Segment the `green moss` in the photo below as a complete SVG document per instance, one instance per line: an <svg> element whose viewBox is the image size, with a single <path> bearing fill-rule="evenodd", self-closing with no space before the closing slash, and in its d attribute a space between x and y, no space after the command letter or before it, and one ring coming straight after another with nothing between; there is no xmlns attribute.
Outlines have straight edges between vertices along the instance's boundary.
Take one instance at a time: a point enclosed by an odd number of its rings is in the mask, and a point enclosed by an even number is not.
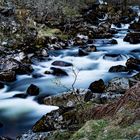
<svg viewBox="0 0 140 140"><path fill-rule="evenodd" d="M97 139L98 140L109 140L120 139L124 139L131 140L137 137L140 138L139 129L140 131L140 124L134 124L131 126L129 126L125 128L121 128L117 126L109 126L101 133L100 134Z"/></svg>
<svg viewBox="0 0 140 140"><path fill-rule="evenodd" d="M90 121L89 121L78 131L72 136L71 140L78 140L83 139L92 140L96 139L96 138L101 131L103 131L104 127L106 127L108 123L107 121L103 120L92 120Z"/></svg>

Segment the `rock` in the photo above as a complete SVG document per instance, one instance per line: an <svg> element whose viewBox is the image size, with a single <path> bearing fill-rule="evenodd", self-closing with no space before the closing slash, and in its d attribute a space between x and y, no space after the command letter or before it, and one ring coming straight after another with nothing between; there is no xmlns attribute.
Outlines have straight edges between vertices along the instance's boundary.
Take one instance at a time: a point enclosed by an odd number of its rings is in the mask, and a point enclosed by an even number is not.
<svg viewBox="0 0 140 140"><path fill-rule="evenodd" d="M89 54L85 51L81 49L79 49L78 54L78 56L85 56Z"/></svg>
<svg viewBox="0 0 140 140"><path fill-rule="evenodd" d="M73 66L72 63L67 62L63 61L55 61L51 64L55 66L66 67Z"/></svg>
<svg viewBox="0 0 140 140"><path fill-rule="evenodd" d="M123 93L128 89L130 88L129 81L129 79L125 78L116 78L112 79L112 80L108 82L108 86L106 88L106 92L110 92Z"/></svg>
<svg viewBox="0 0 140 140"><path fill-rule="evenodd" d="M4 85L1 81L0 84L0 89L4 88Z"/></svg>
<svg viewBox="0 0 140 140"><path fill-rule="evenodd" d="M118 61L122 59L122 56L119 54L105 54L103 57L103 59L108 60Z"/></svg>
<svg viewBox="0 0 140 140"><path fill-rule="evenodd" d="M5 137L1 137L0 135L0 140L13 140L11 138Z"/></svg>
<svg viewBox="0 0 140 140"><path fill-rule="evenodd" d="M105 89L105 84L103 80L101 79L98 81L96 81L90 84L89 88L92 92L97 93L103 93Z"/></svg>
<svg viewBox="0 0 140 140"><path fill-rule="evenodd" d="M75 37L74 44L76 46L81 46L85 45L85 43L81 38L77 37L76 39Z"/></svg>
<svg viewBox="0 0 140 140"><path fill-rule="evenodd" d="M44 72L44 74L52 74L52 72L47 70L47 71Z"/></svg>
<svg viewBox="0 0 140 140"><path fill-rule="evenodd" d="M0 128L4 127L3 126L3 125L0 121Z"/></svg>
<svg viewBox="0 0 140 140"><path fill-rule="evenodd" d="M139 44L140 42L140 32L131 32L129 33L125 36L124 41L128 42L132 44Z"/></svg>
<svg viewBox="0 0 140 140"><path fill-rule="evenodd" d="M113 45L118 44L117 40L113 39L112 39L107 43L110 44L115 44Z"/></svg>
<svg viewBox="0 0 140 140"><path fill-rule="evenodd" d="M87 91L86 95L85 93L84 101L86 102L90 101L93 97L93 93L91 91Z"/></svg>
<svg viewBox="0 0 140 140"><path fill-rule="evenodd" d="M127 67L120 65L116 65L118 66L112 66L109 70L109 72L128 72L128 71Z"/></svg>
<svg viewBox="0 0 140 140"><path fill-rule="evenodd" d="M35 85L31 84L28 88L26 92L27 94L31 96L35 96L39 95L39 87L38 87Z"/></svg>
<svg viewBox="0 0 140 140"><path fill-rule="evenodd" d="M24 98L22 99L27 98L28 95L26 94L17 94L12 97L17 98Z"/></svg>
<svg viewBox="0 0 140 140"><path fill-rule="evenodd" d="M140 70L140 60L138 59L132 58L132 57L128 59L126 63L127 69L132 70Z"/></svg>
<svg viewBox="0 0 140 140"><path fill-rule="evenodd" d="M140 31L140 22L135 22L131 24L130 23L129 29L132 29L136 31Z"/></svg>
<svg viewBox="0 0 140 140"><path fill-rule="evenodd" d="M35 78L39 78L43 77L43 75L39 73L36 73L32 74L32 77Z"/></svg>
<svg viewBox="0 0 140 140"><path fill-rule="evenodd" d="M97 50L96 46L93 45L91 45L89 46L85 49L87 52L96 52Z"/></svg>
<svg viewBox="0 0 140 140"><path fill-rule="evenodd" d="M1 59L0 62L0 71L3 71L1 72L6 71L15 71L17 75L18 74L28 74L32 72L33 70L31 66L29 65L27 65L23 64L16 60L11 58L12 59Z"/></svg>
<svg viewBox="0 0 140 140"><path fill-rule="evenodd" d="M16 80L16 73L13 71L7 71L3 72L0 72L0 81L7 82L12 82Z"/></svg>
<svg viewBox="0 0 140 140"><path fill-rule="evenodd" d="M58 76L68 76L68 75L64 70L59 68L51 67L52 72L53 70L52 74Z"/></svg>

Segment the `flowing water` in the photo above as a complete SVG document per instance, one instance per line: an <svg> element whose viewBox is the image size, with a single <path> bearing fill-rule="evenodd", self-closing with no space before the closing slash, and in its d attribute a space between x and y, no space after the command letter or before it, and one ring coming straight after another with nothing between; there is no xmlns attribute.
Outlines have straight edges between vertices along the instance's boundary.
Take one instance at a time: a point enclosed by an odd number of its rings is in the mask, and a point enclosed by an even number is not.
<svg viewBox="0 0 140 140"><path fill-rule="evenodd" d="M80 57L78 55L78 48L74 47L70 49L50 52L51 56L49 61L45 60L41 62L35 62L33 66L36 73L43 75L43 77L37 78L33 78L27 75L18 76L16 81L7 85L4 89L0 90L0 122L4 124L4 127L0 128L0 135L14 137L26 131L31 128L34 123L44 114L58 108L54 106L47 106L39 104L36 102L34 97L29 97L25 99L13 98L14 94L20 94L25 93L26 89L28 88L30 84L34 84L38 86L41 90L40 96L54 95L61 93L71 87L74 80L74 74L72 68L78 73L78 77L75 86L77 88L88 88L91 82L97 80L102 79L106 82L115 77L128 77L132 75L124 72L122 73L109 73L108 71L111 66L120 65L124 65L129 57L133 57L140 58L139 51L140 53L140 45L132 45L126 42L123 42L123 38L124 38L128 31L128 24L122 26L122 28L117 28L112 25L112 28L116 28L119 32L114 37L118 42L118 44L114 45L107 44L108 39L98 39L94 41L94 45L97 46L97 52L90 53L88 56ZM62 77L58 77L50 75L46 75L43 73L47 70L50 70L51 64L56 60L60 60L72 63L74 68L70 67L63 68L67 72L69 76ZM116 54L116 57L111 57L105 54Z"/></svg>

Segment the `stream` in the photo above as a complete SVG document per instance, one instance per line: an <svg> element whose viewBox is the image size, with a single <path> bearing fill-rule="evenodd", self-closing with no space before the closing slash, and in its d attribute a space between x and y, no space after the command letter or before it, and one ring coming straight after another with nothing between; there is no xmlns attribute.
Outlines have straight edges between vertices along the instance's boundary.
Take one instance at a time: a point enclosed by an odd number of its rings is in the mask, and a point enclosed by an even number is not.
<svg viewBox="0 0 140 140"><path fill-rule="evenodd" d="M78 77L75 84L75 88L88 88L91 82L97 80L102 79L106 82L115 77L128 77L132 76L132 73L128 74L127 72L117 73L109 73L108 71L111 66L121 65L125 65L127 59L131 57L140 58L140 44L133 45L123 41L123 39L128 32L129 25L125 24L120 28L118 28L113 25L111 26L119 31L112 39L117 40L118 44L115 45L107 44L107 39L97 39L94 41L94 45L97 46L97 52L93 52L86 56L81 57L77 56L79 48L75 47L70 47L70 49L50 52L50 60L45 60L40 62L34 61L36 62L32 65L35 70L34 73L42 74L42 77L36 78L31 77L33 76L26 75L18 76L16 81L8 84L0 91L0 122L5 125L0 129L0 135L4 136L15 137L29 130L38 119L48 112L59 108L55 106L48 106L37 103L36 98L34 97L28 97L25 99L13 98L14 95L19 94L25 93L30 84L36 84L40 89L40 97L51 95L55 95L63 92L71 88L72 84L74 80L74 74L72 68L78 73ZM50 69L52 62L57 61L55 60L59 60L72 63L74 67L62 67L67 72L69 76L57 77L58 76L48 75L44 74L45 71ZM111 54L115 54L115 57L111 57ZM133 52L131 51L136 50Z"/></svg>

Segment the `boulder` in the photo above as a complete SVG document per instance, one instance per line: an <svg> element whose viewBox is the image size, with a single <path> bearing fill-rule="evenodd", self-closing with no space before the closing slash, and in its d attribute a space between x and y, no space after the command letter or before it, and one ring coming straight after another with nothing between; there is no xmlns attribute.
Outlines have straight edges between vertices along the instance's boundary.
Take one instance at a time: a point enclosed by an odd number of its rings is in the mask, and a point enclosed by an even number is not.
<svg viewBox="0 0 140 140"><path fill-rule="evenodd" d="M129 79L125 78L116 78L112 79L112 80L108 82L108 86L106 88L106 92L110 92L123 93L128 89L130 88L129 81Z"/></svg>
<svg viewBox="0 0 140 140"><path fill-rule="evenodd" d="M132 29L136 31L140 31L140 22L135 22L131 24L130 23L129 29Z"/></svg>
<svg viewBox="0 0 140 140"><path fill-rule="evenodd" d="M4 88L4 85L1 81L0 84L0 89Z"/></svg>
<svg viewBox="0 0 140 140"><path fill-rule="evenodd" d="M62 61L55 61L51 64L55 66L66 67L73 66L73 64L68 62Z"/></svg>
<svg viewBox="0 0 140 140"><path fill-rule="evenodd" d="M112 66L109 70L109 72L128 72L128 71L127 67L120 65L116 65L118 66Z"/></svg>
<svg viewBox="0 0 140 140"><path fill-rule="evenodd" d="M122 59L122 56L119 54L105 54L103 57L103 59L108 60L118 61Z"/></svg>
<svg viewBox="0 0 140 140"><path fill-rule="evenodd" d="M28 95L26 94L17 94L12 97L17 98L24 98L22 99L27 98Z"/></svg>
<svg viewBox="0 0 140 140"><path fill-rule="evenodd" d="M132 58L132 57L128 59L126 63L127 69L132 70L140 70L140 59Z"/></svg>
<svg viewBox="0 0 140 140"><path fill-rule="evenodd" d="M28 88L26 92L27 94L31 96L35 96L39 95L39 91L41 91L38 89L40 88L35 85L31 84Z"/></svg>
<svg viewBox="0 0 140 140"><path fill-rule="evenodd" d="M12 82L16 80L16 73L13 71L7 71L3 72L0 72L0 81L7 82Z"/></svg>
<svg viewBox="0 0 140 140"><path fill-rule="evenodd" d="M78 54L78 56L85 56L89 54L84 50L82 49L79 49Z"/></svg>
<svg viewBox="0 0 140 140"><path fill-rule="evenodd" d="M97 50L96 46L92 45L91 45L86 48L85 49L86 52L96 52Z"/></svg>
<svg viewBox="0 0 140 140"><path fill-rule="evenodd" d="M105 89L105 84L103 80L101 79L99 80L94 82L90 84L89 88L92 92L97 93L103 93Z"/></svg>
<svg viewBox="0 0 140 140"><path fill-rule="evenodd" d="M60 76L68 76L68 75L64 70L59 68L51 67L52 73L53 75Z"/></svg>
<svg viewBox="0 0 140 140"><path fill-rule="evenodd" d="M125 36L124 41L128 42L132 44L139 44L140 42L140 32L131 32L129 33Z"/></svg>

